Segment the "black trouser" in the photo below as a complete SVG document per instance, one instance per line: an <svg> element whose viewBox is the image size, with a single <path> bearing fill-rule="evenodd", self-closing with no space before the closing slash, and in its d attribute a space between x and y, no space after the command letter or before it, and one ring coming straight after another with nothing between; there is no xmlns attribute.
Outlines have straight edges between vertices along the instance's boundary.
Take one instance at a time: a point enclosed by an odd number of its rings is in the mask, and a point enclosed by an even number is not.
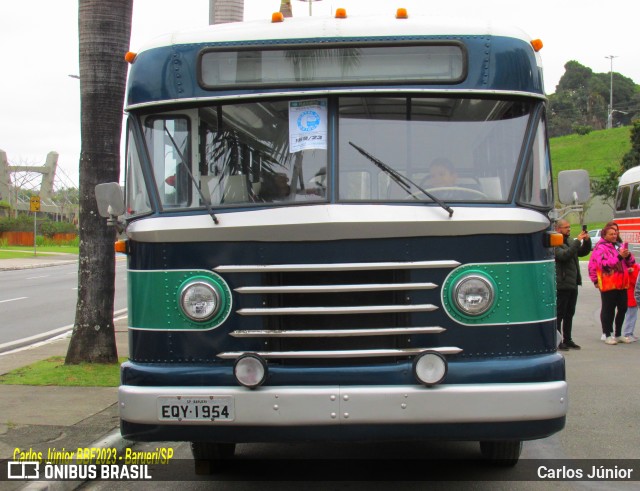
<svg viewBox="0 0 640 491"><path fill-rule="evenodd" d="M562 342L565 343L572 340L572 325L573 317L575 313L578 295L578 289L573 290L557 290L557 330L562 336Z"/></svg>
<svg viewBox="0 0 640 491"><path fill-rule="evenodd" d="M601 312L600 316L602 327L602 332L608 337L612 335L614 321L615 319L615 336L620 337L628 303L627 290L609 290L611 291L601 292Z"/></svg>

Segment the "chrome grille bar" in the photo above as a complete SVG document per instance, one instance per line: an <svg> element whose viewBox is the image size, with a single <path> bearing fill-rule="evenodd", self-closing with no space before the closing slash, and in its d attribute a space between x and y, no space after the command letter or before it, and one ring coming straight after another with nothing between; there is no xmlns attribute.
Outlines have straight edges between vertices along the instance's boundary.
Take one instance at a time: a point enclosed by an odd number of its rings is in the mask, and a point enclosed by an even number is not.
<svg viewBox="0 0 640 491"><path fill-rule="evenodd" d="M237 311L236 314L249 316L268 315L320 315L343 314L365 314L388 313L397 313L404 312L406 313L432 311L437 310L437 306L430 304L421 304L417 305L384 305L362 306L330 307L295 307L273 308L244 308Z"/></svg>
<svg viewBox="0 0 640 491"><path fill-rule="evenodd" d="M382 284L364 284L342 285L306 285L284 286L246 287L235 288L235 291L242 294L263 294L286 293L332 293L378 291L395 291L408 290L433 289L438 286L433 283L428 282L424 283L404 283Z"/></svg>
<svg viewBox="0 0 640 491"><path fill-rule="evenodd" d="M435 327L412 327L357 329L338 329L316 330L237 330L230 333L231 336L239 338L260 338L264 337L275 338L294 338L317 337L345 337L368 336L402 335L421 334L437 334L447 330L436 325Z"/></svg>
<svg viewBox="0 0 640 491"><path fill-rule="evenodd" d="M213 271L220 273L250 273L295 272L338 271L382 270L394 270L444 268L453 268L459 266L459 262L452 260L444 260L440 261L395 262L348 263L312 264L287 264L265 265L223 265L213 268Z"/></svg>
<svg viewBox="0 0 640 491"><path fill-rule="evenodd" d="M319 359L385 357L399 357L414 356L426 351L435 351L444 355L449 355L461 353L463 349L456 347L442 347L426 348L422 347L420 348L396 349L351 350L319 351L292 351L288 352L276 351L269 351L253 353L265 359ZM223 359L235 359L246 353L243 352L222 352L216 356Z"/></svg>

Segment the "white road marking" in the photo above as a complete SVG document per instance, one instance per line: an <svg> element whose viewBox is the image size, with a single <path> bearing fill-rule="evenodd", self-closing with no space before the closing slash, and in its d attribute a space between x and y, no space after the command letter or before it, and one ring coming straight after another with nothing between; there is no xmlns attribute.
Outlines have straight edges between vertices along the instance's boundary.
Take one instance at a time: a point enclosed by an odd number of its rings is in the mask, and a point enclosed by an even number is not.
<svg viewBox="0 0 640 491"><path fill-rule="evenodd" d="M29 297L18 297L16 298L4 300L0 300L0 303L2 303L14 301L26 299Z"/></svg>

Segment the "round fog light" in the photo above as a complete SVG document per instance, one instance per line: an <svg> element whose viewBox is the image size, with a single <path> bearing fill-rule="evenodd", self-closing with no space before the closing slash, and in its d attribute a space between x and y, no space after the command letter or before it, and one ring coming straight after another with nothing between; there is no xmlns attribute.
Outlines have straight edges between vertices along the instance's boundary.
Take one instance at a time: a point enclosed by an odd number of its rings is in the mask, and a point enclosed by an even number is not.
<svg viewBox="0 0 640 491"><path fill-rule="evenodd" d="M234 375L237 381L242 385L252 389L261 386L266 379L267 373L267 366L265 361L257 355L251 354L245 354L236 360L234 367Z"/></svg>
<svg viewBox="0 0 640 491"><path fill-rule="evenodd" d="M426 351L415 358L413 366L414 375L419 382L427 386L430 386L438 384L444 379L447 373L447 363L445 359L440 353L433 351Z"/></svg>

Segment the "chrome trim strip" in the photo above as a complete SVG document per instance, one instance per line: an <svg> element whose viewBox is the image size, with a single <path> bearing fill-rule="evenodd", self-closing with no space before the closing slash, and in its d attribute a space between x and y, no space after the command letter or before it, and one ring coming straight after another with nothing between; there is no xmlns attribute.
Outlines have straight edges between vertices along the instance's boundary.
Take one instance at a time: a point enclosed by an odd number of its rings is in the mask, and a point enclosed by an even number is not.
<svg viewBox="0 0 640 491"><path fill-rule="evenodd" d="M428 283L406 283L372 284L334 285L308 285L286 286L244 287L235 288L235 291L242 294L249 294L294 293L306 293L347 292L387 291L415 290L424 289L434 289L439 285Z"/></svg>
<svg viewBox="0 0 640 491"><path fill-rule="evenodd" d="M219 273L244 273L267 272L305 272L328 271L349 271L372 270L413 269L454 268L461 264L454 260L441 260L443 261L387 262L348 263L308 264L285 264L263 265L222 265L212 269Z"/></svg>
<svg viewBox="0 0 640 491"><path fill-rule="evenodd" d="M252 352L266 359L328 359L351 358L382 357L397 357L414 356L426 351L436 351L444 355L450 355L457 354L463 351L460 347L437 347L429 348L422 347L420 348L392 349L355 350L295 351L282 352L276 351ZM227 359L235 359L246 353L244 352L223 352L216 355L218 358Z"/></svg>
<svg viewBox="0 0 640 491"><path fill-rule="evenodd" d="M437 306L430 304L420 304L416 305L387 305L365 306L331 307L299 307L277 308L244 308L236 311L236 314L253 316L258 315L321 315L344 314L360 314L383 313L410 312L421 312L438 310Z"/></svg>
<svg viewBox="0 0 640 491"><path fill-rule="evenodd" d="M346 337L369 336L403 335L420 334L438 334L447 330L439 326L434 327L410 327L351 329L304 330L237 330L229 333L230 336L238 338L259 338L263 337L276 338L295 338L318 337Z"/></svg>
<svg viewBox="0 0 640 491"><path fill-rule="evenodd" d="M160 424L202 426L256 426L256 438L262 427L291 427L309 425L408 424L451 423L481 423L531 421L559 418L565 416L568 408L567 383L563 381L532 383L453 385L442 384L432 388L417 386L378 386L262 387L252 390L242 387L156 387L120 386L118 391L120 418L128 422L155 425ZM233 421L204 421L198 422L158 421L157 401L159 397L191 396L203 398L213 396L234 396L235 417Z"/></svg>

